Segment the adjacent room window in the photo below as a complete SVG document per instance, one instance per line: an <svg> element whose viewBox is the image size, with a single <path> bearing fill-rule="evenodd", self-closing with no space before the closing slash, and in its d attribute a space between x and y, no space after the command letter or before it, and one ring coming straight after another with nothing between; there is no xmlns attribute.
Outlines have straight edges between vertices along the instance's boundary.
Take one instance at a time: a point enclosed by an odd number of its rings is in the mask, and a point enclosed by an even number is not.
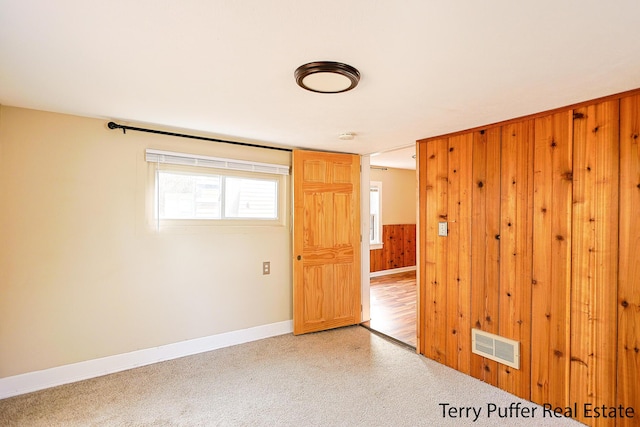
<svg viewBox="0 0 640 427"><path fill-rule="evenodd" d="M383 247L382 236L382 219L381 215L382 211L382 182L376 181L371 181L370 184L370 249L379 249Z"/></svg>
<svg viewBox="0 0 640 427"><path fill-rule="evenodd" d="M148 149L146 153L146 160L154 166L155 185L153 207L153 221L159 228L160 224L181 226L196 225L236 224L241 225L283 225L284 178L289 172L289 166L192 155Z"/></svg>

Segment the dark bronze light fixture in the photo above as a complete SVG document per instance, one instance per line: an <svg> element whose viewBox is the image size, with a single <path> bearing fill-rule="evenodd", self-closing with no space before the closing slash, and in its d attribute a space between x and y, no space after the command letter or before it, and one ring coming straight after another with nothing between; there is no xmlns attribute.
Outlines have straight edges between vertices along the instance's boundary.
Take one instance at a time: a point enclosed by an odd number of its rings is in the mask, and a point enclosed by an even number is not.
<svg viewBox="0 0 640 427"><path fill-rule="evenodd" d="M348 91L356 87L360 78L360 74L358 70L351 66L343 63L327 61L319 61L305 64L297 68L295 72L296 81L299 86L310 91L320 93L340 93Z"/></svg>

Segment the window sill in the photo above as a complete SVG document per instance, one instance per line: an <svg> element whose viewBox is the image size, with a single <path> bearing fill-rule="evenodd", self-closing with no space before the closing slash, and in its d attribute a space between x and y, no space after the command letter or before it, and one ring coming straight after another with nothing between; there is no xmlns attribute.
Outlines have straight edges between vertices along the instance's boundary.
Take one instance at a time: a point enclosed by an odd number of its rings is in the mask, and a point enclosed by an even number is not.
<svg viewBox="0 0 640 427"><path fill-rule="evenodd" d="M370 244L370 250L374 250L381 249L383 248L383 244L381 243L377 244Z"/></svg>

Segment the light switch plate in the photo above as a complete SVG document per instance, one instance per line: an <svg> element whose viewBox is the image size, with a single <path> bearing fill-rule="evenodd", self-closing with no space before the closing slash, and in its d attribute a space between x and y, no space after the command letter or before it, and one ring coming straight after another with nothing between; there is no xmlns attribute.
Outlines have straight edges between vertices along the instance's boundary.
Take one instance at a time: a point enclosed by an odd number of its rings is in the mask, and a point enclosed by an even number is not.
<svg viewBox="0 0 640 427"><path fill-rule="evenodd" d="M448 234L448 223L446 222L439 222L438 227L438 236L446 237Z"/></svg>

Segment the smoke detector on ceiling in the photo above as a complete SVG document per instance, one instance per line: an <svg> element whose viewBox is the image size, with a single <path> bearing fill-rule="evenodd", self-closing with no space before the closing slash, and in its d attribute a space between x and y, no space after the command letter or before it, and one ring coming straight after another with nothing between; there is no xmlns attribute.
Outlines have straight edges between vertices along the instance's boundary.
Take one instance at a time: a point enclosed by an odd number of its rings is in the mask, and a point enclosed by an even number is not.
<svg viewBox="0 0 640 427"><path fill-rule="evenodd" d="M341 134L340 133L339 138L341 140L353 140L355 137L355 133L349 132L345 132Z"/></svg>

